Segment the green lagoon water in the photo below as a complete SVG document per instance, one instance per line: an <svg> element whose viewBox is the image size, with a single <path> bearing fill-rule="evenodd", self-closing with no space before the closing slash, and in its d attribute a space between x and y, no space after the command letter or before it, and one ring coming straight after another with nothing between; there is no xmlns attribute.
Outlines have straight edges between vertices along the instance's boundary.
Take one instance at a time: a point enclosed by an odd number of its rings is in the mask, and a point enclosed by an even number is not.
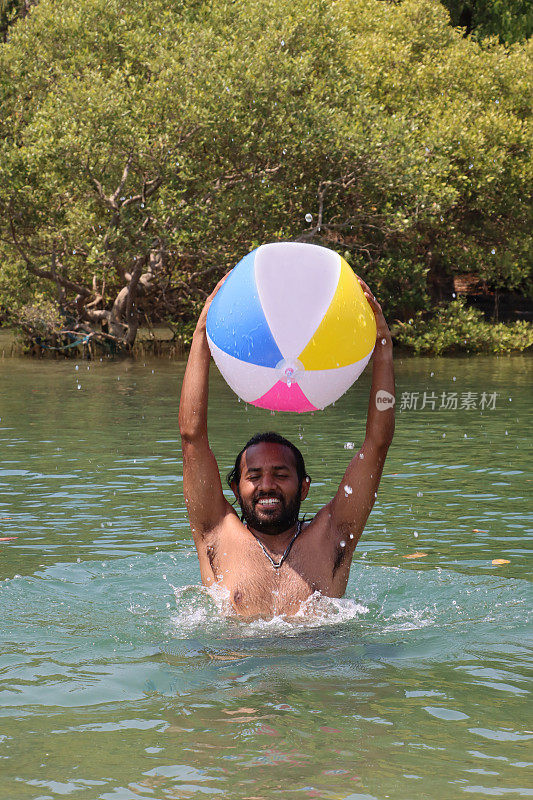
<svg viewBox="0 0 533 800"><path fill-rule="evenodd" d="M397 359L398 401L426 393L426 408L401 411L377 502L355 556L345 599L315 599L313 612L294 622L278 619L249 623L224 618L214 597L201 588L181 491L181 460L177 431L177 398L185 363L168 361L100 363L0 359L0 537L18 537L0 545L0 800L220 798L224 800L385 800L533 797L530 687L531 663L529 558L531 359L517 358ZM329 500L363 435L370 375L366 374L334 407L313 416L273 415L239 403L217 374L213 374L210 408L212 446L224 472L249 434L272 427L295 440L302 448L314 483L304 509L310 514ZM474 398L476 409L440 409L440 397L454 391ZM479 408L482 393L497 394L495 408Z"/></svg>

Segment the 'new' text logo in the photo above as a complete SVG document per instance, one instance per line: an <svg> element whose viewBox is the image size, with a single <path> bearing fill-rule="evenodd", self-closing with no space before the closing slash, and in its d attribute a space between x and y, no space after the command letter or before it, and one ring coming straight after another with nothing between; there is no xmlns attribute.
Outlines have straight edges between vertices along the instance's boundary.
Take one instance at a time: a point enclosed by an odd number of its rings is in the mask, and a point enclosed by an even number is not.
<svg viewBox="0 0 533 800"><path fill-rule="evenodd" d="M385 390L379 390L376 394L375 402L377 409L381 411L386 410L393 407L395 403L395 398L392 394Z"/></svg>

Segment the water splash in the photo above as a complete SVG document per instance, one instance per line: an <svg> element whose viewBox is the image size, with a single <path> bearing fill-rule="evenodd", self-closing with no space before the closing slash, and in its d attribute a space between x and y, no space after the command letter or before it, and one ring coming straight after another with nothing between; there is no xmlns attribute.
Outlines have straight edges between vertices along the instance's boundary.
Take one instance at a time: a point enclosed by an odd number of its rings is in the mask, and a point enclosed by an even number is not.
<svg viewBox="0 0 533 800"><path fill-rule="evenodd" d="M244 621L239 622L244 636L255 636L262 633L270 634L275 633L290 635L298 635L307 630L325 628L360 618L370 612L368 607L352 599L326 597L317 591L301 604L299 611L294 616L288 617L281 615L275 616L270 619L258 619L248 623Z"/></svg>
<svg viewBox="0 0 533 800"><path fill-rule="evenodd" d="M324 596L318 591L302 602L299 610L293 616L278 615L268 618L260 618L249 620L236 616L229 599L230 595L228 590L217 585L208 588L198 585L191 585L180 587L172 587L176 599L177 611L171 618L172 627L181 637L209 632L225 633L232 632L244 637L271 634L299 635L303 630L327 627L359 618L370 612L368 607L350 598L333 598Z"/></svg>

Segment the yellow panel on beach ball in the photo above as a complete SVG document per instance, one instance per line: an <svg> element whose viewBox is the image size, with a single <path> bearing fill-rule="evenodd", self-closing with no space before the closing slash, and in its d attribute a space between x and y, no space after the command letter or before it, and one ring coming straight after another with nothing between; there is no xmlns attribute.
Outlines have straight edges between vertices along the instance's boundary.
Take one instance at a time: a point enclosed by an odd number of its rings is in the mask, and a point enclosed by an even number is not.
<svg viewBox="0 0 533 800"><path fill-rule="evenodd" d="M374 346L376 337L376 326L374 314L353 271L345 260L341 258L341 267L338 285L332 300L318 328L298 358L306 370L321 370L347 366L368 356Z"/></svg>

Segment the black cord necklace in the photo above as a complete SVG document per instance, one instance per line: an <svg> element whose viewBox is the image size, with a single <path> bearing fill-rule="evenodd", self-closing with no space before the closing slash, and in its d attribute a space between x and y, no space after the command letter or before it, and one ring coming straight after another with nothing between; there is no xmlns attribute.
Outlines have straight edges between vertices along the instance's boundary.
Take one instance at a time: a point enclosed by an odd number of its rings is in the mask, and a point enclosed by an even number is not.
<svg viewBox="0 0 533 800"><path fill-rule="evenodd" d="M249 529L252 534L268 559L272 565L276 570L281 568L281 567L288 556L295 541L301 532L302 528L302 524L299 520L297 524L297 529L295 534L288 545L281 558L279 562L274 561L274 560L261 542L250 529Z"/></svg>

